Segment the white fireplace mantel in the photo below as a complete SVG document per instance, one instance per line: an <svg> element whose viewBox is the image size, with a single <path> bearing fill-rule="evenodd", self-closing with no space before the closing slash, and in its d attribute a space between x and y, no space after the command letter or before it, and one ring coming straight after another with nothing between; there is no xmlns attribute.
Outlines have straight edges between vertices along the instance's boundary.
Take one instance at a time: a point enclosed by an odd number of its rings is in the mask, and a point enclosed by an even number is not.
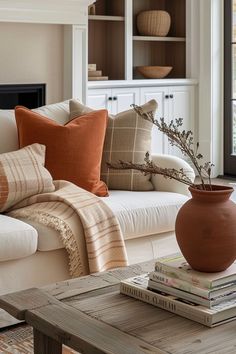
<svg viewBox="0 0 236 354"><path fill-rule="evenodd" d="M94 0L0 0L0 22L30 23L45 24L59 24L64 25L64 98L77 97L85 101L86 95L87 71L87 56L88 46L87 42L88 22L88 6L94 2Z"/></svg>
<svg viewBox="0 0 236 354"><path fill-rule="evenodd" d="M94 1L86 0L9 0L0 0L0 21L9 22L39 23L62 24L86 24L87 11L88 5Z"/></svg>

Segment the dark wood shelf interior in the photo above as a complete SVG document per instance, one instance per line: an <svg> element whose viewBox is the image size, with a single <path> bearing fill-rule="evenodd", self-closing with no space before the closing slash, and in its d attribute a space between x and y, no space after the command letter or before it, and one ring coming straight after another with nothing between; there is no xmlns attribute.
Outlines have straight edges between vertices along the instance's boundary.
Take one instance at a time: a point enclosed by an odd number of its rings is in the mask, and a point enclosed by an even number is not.
<svg viewBox="0 0 236 354"><path fill-rule="evenodd" d="M89 21L89 44L88 59L90 64L97 64L97 70L102 70L102 76L108 76L110 80L125 80L125 53L124 46L125 40L124 23L115 21Z"/></svg>
<svg viewBox="0 0 236 354"><path fill-rule="evenodd" d="M186 45L185 41L180 42L170 41L139 41L133 40L133 65L134 79L141 77L137 73L135 67L144 65L147 66L173 66L173 69L167 78L186 78ZM171 26L167 37L177 37L186 38L186 0L154 0L142 1L138 0L137 2L134 0L133 5L133 35L138 37L139 33L136 24L137 15L142 11L153 10L163 10L168 12L171 17Z"/></svg>
<svg viewBox="0 0 236 354"><path fill-rule="evenodd" d="M171 41L139 40L133 39L133 65L134 79L140 78L135 69L138 66L174 66L168 77L173 78L186 78L186 43L184 40L186 37L186 0L133 0L133 36L139 36L136 24L137 15L142 11L149 10L165 10L171 15L171 26L167 37L176 37L181 39L178 41L173 40ZM89 49L88 54L89 64L97 64L97 70L102 70L102 76L109 76L109 80L125 80L125 21L109 19L109 16L125 16L125 0L98 0L95 4L95 12L96 16L107 16L107 18L97 20L89 19Z"/></svg>
<svg viewBox="0 0 236 354"><path fill-rule="evenodd" d="M125 16L125 11L124 0L97 0L95 3L96 15L113 16Z"/></svg>

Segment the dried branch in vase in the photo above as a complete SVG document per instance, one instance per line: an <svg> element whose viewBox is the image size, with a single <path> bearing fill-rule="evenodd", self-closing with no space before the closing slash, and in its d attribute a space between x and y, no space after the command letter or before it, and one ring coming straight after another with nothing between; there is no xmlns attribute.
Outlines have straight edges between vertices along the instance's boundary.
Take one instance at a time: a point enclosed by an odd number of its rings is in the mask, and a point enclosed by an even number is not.
<svg viewBox="0 0 236 354"><path fill-rule="evenodd" d="M129 162L120 161L117 163L107 163L108 167L112 169L132 169L140 171L145 174L159 174L167 178L173 179L197 189L211 190L211 174L213 165L210 161L202 165L199 161L203 159L203 155L199 151L199 143L194 144L193 134L192 131L180 130L180 128L183 124L183 119L181 118L175 120L175 122L172 120L168 125L162 117L159 121L155 119L152 112L145 113L140 106L133 105L135 112L142 118L151 122L164 134L168 137L168 140L171 145L176 147L181 151L183 155L189 158L196 170L201 180L201 184L196 185L187 177L182 169L179 170L159 167L150 160L149 153L147 153L143 164L136 164Z"/></svg>
<svg viewBox="0 0 236 354"><path fill-rule="evenodd" d="M167 178L173 179L191 186L193 185L192 181L185 175L183 169L178 170L169 168L162 168L158 166L149 159L149 154L147 151L144 164L135 164L131 162L125 162L120 160L118 163L107 163L107 166L112 169L121 170L119 169L126 170L133 169L141 172L145 175L152 174L158 174L163 176Z"/></svg>

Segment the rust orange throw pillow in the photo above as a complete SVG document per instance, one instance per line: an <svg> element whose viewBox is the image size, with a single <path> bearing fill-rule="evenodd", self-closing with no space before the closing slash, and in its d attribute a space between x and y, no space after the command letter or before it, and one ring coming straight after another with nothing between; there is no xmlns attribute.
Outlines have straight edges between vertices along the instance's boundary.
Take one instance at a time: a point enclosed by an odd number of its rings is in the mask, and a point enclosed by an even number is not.
<svg viewBox="0 0 236 354"><path fill-rule="evenodd" d="M99 196L104 196L108 195L107 187L105 183L100 180L101 161L104 141L108 117L107 110L94 111L85 115L73 119L63 126L50 119L40 115L24 107L18 106L15 110L16 121L18 130L19 142L21 148L34 143L42 144L46 146L46 157L45 166L51 174L54 180L67 180Z"/></svg>

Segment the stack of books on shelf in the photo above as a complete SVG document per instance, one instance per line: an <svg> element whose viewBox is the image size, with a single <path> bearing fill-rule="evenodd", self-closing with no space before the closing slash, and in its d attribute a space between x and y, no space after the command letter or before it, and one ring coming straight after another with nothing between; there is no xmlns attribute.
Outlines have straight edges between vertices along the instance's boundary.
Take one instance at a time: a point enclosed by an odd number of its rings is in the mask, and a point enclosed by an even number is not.
<svg viewBox="0 0 236 354"><path fill-rule="evenodd" d="M210 327L216 326L229 321L236 319L236 262L225 271L216 273L208 273L198 272L192 269L181 254L176 254L171 256L161 258L155 264L155 270L148 274L145 274L121 281L120 288L121 293L156 306Z"/></svg>
<svg viewBox="0 0 236 354"><path fill-rule="evenodd" d="M103 77L102 72L101 70L97 70L97 65L95 64L88 64L88 81L104 81L109 79L109 77L108 76L104 76Z"/></svg>

